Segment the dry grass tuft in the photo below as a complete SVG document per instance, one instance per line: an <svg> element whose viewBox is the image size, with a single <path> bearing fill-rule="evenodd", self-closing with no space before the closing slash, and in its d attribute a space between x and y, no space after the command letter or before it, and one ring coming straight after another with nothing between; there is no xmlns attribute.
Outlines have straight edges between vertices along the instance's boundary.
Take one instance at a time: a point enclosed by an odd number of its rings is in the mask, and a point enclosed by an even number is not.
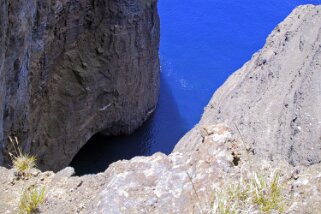
<svg viewBox="0 0 321 214"><path fill-rule="evenodd" d="M44 202L45 198L45 187L39 188L36 186L31 186L25 190L21 196L19 203L19 209L20 213L25 214L29 214L37 212L40 205Z"/></svg>
<svg viewBox="0 0 321 214"><path fill-rule="evenodd" d="M223 185L220 189L216 188L210 193L214 196L210 204L207 204L206 208L200 206L201 202L198 197L199 204L198 202L195 207L198 208L198 212L202 214L223 214L264 213L285 213L285 199L283 186L284 186L280 178L280 172L275 171L267 175L259 174L255 172L246 175L242 175L236 184Z"/></svg>
<svg viewBox="0 0 321 214"><path fill-rule="evenodd" d="M23 153L21 147L19 146L19 142L17 138L15 137L13 138L9 137L9 139L10 141L13 146L15 154L9 153L10 156L12 160L13 166L14 170L15 169L18 176L27 177L30 175L30 170L36 167L36 157L32 155Z"/></svg>

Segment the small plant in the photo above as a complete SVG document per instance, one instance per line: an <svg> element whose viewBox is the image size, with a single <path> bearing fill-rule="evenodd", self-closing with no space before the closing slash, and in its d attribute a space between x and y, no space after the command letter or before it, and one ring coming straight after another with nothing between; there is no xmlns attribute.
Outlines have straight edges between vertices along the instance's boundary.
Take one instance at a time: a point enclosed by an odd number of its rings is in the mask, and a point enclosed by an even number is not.
<svg viewBox="0 0 321 214"><path fill-rule="evenodd" d="M40 205L44 202L45 198L45 187L39 188L36 186L34 185L29 187L22 193L19 203L19 210L21 214L29 214L37 212L38 209Z"/></svg>
<svg viewBox="0 0 321 214"><path fill-rule="evenodd" d="M282 188L279 173L274 172L269 176L259 175L255 172L245 179L242 175L238 184L232 185L220 192L215 194L215 197L212 209L213 213L222 214L247 213L269 213L273 212L284 213L284 198L282 194Z"/></svg>
<svg viewBox="0 0 321 214"><path fill-rule="evenodd" d="M17 138L15 137L13 138L9 137L9 139L12 145L13 145L15 155L9 152L10 157L11 157L14 169L17 171L18 176L22 176L25 177L30 175L30 170L36 167L36 158L35 156L23 153L21 147L19 146L19 142Z"/></svg>
<svg viewBox="0 0 321 214"><path fill-rule="evenodd" d="M253 203L258 205L260 207L261 211L265 213L269 213L273 210L283 213L284 211L284 205L282 193L282 189L280 183L280 178L279 173L274 173L274 174L271 178L267 180L262 176L255 173L254 176L254 181L252 181L252 189L254 189L253 202Z"/></svg>
<svg viewBox="0 0 321 214"><path fill-rule="evenodd" d="M229 186L224 185L219 189L214 189L213 193L213 199L211 203L207 208L198 206L200 213L223 214L232 214L255 213L284 213L285 209L285 204L282 185L280 178L280 174L276 172L271 173L270 175L264 176L254 172L247 176L243 176L242 173L239 180L236 184L228 185ZM199 203L200 201L199 197L198 199Z"/></svg>

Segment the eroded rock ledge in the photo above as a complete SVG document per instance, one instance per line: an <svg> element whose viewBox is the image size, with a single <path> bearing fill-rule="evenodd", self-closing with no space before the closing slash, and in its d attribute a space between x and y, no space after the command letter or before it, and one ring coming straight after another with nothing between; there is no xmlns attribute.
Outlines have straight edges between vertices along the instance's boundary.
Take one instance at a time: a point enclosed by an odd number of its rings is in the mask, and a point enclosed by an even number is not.
<svg viewBox="0 0 321 214"><path fill-rule="evenodd" d="M158 153L150 157L137 157L127 161L120 161L113 164L103 173L78 177L70 177L74 170L68 168L56 174L49 172L37 174L28 181L16 181L11 170L0 168L0 205L0 212L13 211L16 207L20 188L27 183L39 183L48 186L47 202L39 209L45 213L200 213L199 207L205 209L211 207L213 190L226 184L231 185L239 181L241 176L255 171L268 172L279 169L281 178L285 183L284 193L287 202L286 213L319 213L321 206L321 165L318 161L319 155L317 136L320 127L314 121L320 121L320 95L314 87L320 82L320 34L321 6L308 5L299 7L271 33L264 48L260 51L241 69L234 74L215 94L207 107L200 123L180 141L173 152L168 156ZM303 122L307 114L311 115L309 119L314 126L305 126ZM270 118L258 126L252 126L261 118ZM296 152L298 156L289 155L289 151ZM314 159L306 164L312 155ZM265 145L267 137L271 140ZM293 120L293 113L298 119ZM301 152L298 148L303 148Z"/></svg>
<svg viewBox="0 0 321 214"><path fill-rule="evenodd" d="M84 213L88 214L115 213L203 213L209 213L214 199L213 194L215 189L219 189L225 185L233 185L239 182L240 178L253 172L257 172L269 174L278 168L284 187L283 193L286 197L286 213L318 213L321 206L320 200L321 196L321 163L308 167L301 166L293 167L285 161L273 162L257 157L243 147L241 139L234 135L225 124L203 126L202 143L197 144L194 150L181 152L174 152L168 156L158 153L150 157L136 157L129 161L120 161L113 164L103 173L78 177L71 177L75 171L71 168L67 168L57 173L49 172L42 173L35 171L29 180L17 180L13 171L0 167L0 213L14 213L18 211L19 196L24 189L30 185L46 186L46 201L39 209L41 213Z"/></svg>
<svg viewBox="0 0 321 214"><path fill-rule="evenodd" d="M159 35L159 19L157 11L157 2L153 0L53 0L18 0L12 1L0 0L0 118L0 151L5 150L5 154L10 148L5 139L10 135L17 136L22 142L24 150L38 156L40 168L55 170L67 166L77 152L87 141L94 134L102 131L106 134L130 133L140 125L154 109L158 100L159 86L159 61L158 57ZM0 153L0 166L3 160ZM9 160L5 155L4 161Z"/></svg>

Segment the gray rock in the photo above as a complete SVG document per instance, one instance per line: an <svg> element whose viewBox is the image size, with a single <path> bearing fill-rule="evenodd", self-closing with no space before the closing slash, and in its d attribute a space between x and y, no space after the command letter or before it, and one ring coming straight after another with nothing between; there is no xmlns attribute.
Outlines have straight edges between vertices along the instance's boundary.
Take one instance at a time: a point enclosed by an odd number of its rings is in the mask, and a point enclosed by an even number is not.
<svg viewBox="0 0 321 214"><path fill-rule="evenodd" d="M271 35L267 41L267 45L248 63L231 77L215 94L207 108L200 123L179 142L174 151L168 156L161 153L157 153L150 157L136 157L127 161L119 161L113 164L103 173L78 177L69 177L71 169L67 169L57 174L46 172L35 175L26 180L16 180L13 171L0 167L0 213L16 213L20 195L23 188L35 184L46 187L47 192L45 203L38 208L43 213L168 213L213 213L213 204L223 187L229 187L229 191L237 189L234 185L252 178L259 180L253 173L258 173L266 179L270 179L274 172L279 172L282 196L284 196L284 208L286 213L319 213L321 208L321 164L293 166L293 161L283 153L288 145L299 142L291 140L285 141L283 145L278 144L278 136L287 136L288 132L276 132L280 135L271 135L271 148L257 143L264 139L259 133L264 131L270 134L281 124L272 122L277 118L279 122L284 117L278 118L273 113L284 114L280 109L274 108L269 112L265 112L264 104L268 106L279 106L282 98L287 101L289 110L284 113L285 118L291 117L294 103L315 118L319 118L318 112L311 113L307 107L305 101L311 104L311 99L317 101L319 95L308 87L310 94L304 90L304 101L293 100L291 95L293 87L299 92L307 80L302 80L302 75L310 76L310 81L314 81L314 75L318 74L318 70L313 70L318 62L318 51L311 47L302 59L300 53L292 41L299 38L294 36L284 41L285 31L294 28L294 35L299 34L304 37L303 29L307 30L307 37L312 38L309 32L319 36L320 22L319 11L321 6L302 6L295 10ZM254 126L248 123L248 127L241 123L254 119L265 118L269 115L275 119L265 121L264 126ZM244 212L251 213L262 213L262 208L260 204L251 204ZM265 81L259 84L263 77L262 71L267 72L265 66L279 76L269 79L268 73ZM303 70L296 76L290 71L295 71L301 61ZM313 44L316 49L320 48L320 38L315 37ZM299 163L304 163L306 150L302 150L301 158ZM273 151L274 157L280 161L272 161L269 154ZM216 123L220 120L230 123L230 127L223 123ZM253 105L248 108L252 99L258 99ZM271 59L266 57L271 50L273 54ZM315 102L310 108L314 109L319 103ZM253 138L259 140L252 143L248 140ZM313 131L317 132L319 127L313 126ZM313 145L310 141L302 141L308 145ZM316 58L306 62L314 54ZM229 107L228 100L232 103L234 107ZM252 107L256 109L258 113L251 111ZM291 130L296 130L295 126L290 126ZM276 151L275 144L281 149ZM315 135L311 134L309 138L313 139ZM309 20L300 22L301 18ZM275 209L270 213L278 213ZM297 120L302 121L301 115ZM298 136L304 136L300 134L291 135ZM252 94L257 91L257 96ZM271 44L283 44L275 46Z"/></svg>
<svg viewBox="0 0 321 214"><path fill-rule="evenodd" d="M316 213L320 210L321 184L320 174L321 164L316 164L309 167L292 167L286 162L273 162L264 160L260 157L256 157L244 150L239 139L232 135L229 128L223 124L203 126L202 143L196 145L195 150L187 151L183 153L175 152L167 156L161 153L157 153L150 157L137 157L127 161L120 161L113 164L103 173L78 177L69 177L68 172L73 170L68 168L58 173L46 172L34 175L27 179L17 179L14 175L14 170L10 170L0 167L0 213L17 213L19 200L22 190L32 185L46 188L46 201L38 207L41 213L125 213L212 213L213 209L214 194L224 186L229 187L238 183L240 179L250 177L255 172L263 173L267 177L277 170L279 171L283 188L282 194L286 196L284 205L286 213ZM249 213L261 213L259 206L246 209ZM236 157L239 161L235 162Z"/></svg>
<svg viewBox="0 0 321 214"><path fill-rule="evenodd" d="M40 169L58 170L69 164L73 157L92 135L98 132L103 132L108 135L128 134L141 125L155 108L158 99L159 87L159 61L158 57L159 35L159 18L157 12L157 2L153 0L148 4L144 1L123 0L97 1L87 0L71 1L49 0L13 1L0 0L0 118L0 150L4 151L6 163L8 160L7 151L13 149L6 141L6 137L13 135L18 137L25 151L37 155ZM0 165L3 160L0 154Z"/></svg>
<svg viewBox="0 0 321 214"><path fill-rule="evenodd" d="M297 8L280 24L275 28L268 38L264 47L257 53L253 55L252 59L230 77L216 92L207 106L199 125L184 137L176 147L175 151L190 150L201 141L200 126L204 124L212 124L224 122L233 129L235 133L242 137L246 145L257 155L272 160L285 159L292 165L304 164L309 165L321 162L321 28L321 6L306 5Z"/></svg>
<svg viewBox="0 0 321 214"><path fill-rule="evenodd" d="M74 175L75 175L75 171L73 167L67 167L63 169L56 173L54 179L56 178L58 179L62 177L70 177Z"/></svg>
<svg viewBox="0 0 321 214"><path fill-rule="evenodd" d="M150 157L136 157L129 161L120 161L110 166L105 173L108 179L102 191L92 203L92 209L87 213L175 213L192 213L197 210L196 205L200 202L198 198L205 198L214 185L218 185L223 181L221 180L233 167L233 153L232 148L238 143L233 138L227 127L221 124L207 128L213 130L211 133L205 136L202 144L198 144L198 149L184 153L175 152L167 156L161 153L157 153ZM210 206L204 202L203 206Z"/></svg>
<svg viewBox="0 0 321 214"><path fill-rule="evenodd" d="M284 187L282 193L285 197L285 213L318 213L321 207L320 202L320 146L320 120L321 95L318 87L321 74L320 62L321 58L321 6L306 5L299 7L292 12L289 17L276 28L269 37L265 46L247 63L229 78L225 84L216 92L207 107L200 123L185 136L181 140L170 155L156 154L151 157L137 157L129 161L121 161L112 165L105 172L108 179L103 189L93 202L89 213L212 213L213 195L216 189L220 189L226 185L230 187L254 172L263 173L266 178L270 176L272 172L279 171ZM262 213L256 207L248 213ZM292 166L296 164L314 164L310 166Z"/></svg>
<svg viewBox="0 0 321 214"><path fill-rule="evenodd" d="M233 153L238 141L234 140L228 128L222 124L209 127L206 130L213 130L209 134L204 136L204 142L198 145L198 149L187 153L173 153L168 156L161 153L157 153L150 157L137 157L127 161L120 161L113 164L103 173L78 177L68 177L69 168L57 173L46 172L26 180L16 180L12 186L13 170L9 170L0 167L0 210L0 214L8 210L13 211L18 203L21 187L27 187L35 183L39 186L45 186L47 191L46 198L46 203L42 205L40 211L44 213L154 213L191 213L196 209L197 197L204 198L213 185L220 185L225 174L233 169ZM197 189L197 193L193 192L193 188Z"/></svg>

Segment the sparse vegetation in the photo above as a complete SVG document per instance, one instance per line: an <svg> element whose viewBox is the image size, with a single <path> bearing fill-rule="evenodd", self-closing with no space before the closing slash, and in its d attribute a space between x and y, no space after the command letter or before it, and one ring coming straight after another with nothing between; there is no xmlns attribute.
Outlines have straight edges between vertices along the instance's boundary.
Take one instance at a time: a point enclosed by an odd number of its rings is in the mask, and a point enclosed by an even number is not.
<svg viewBox="0 0 321 214"><path fill-rule="evenodd" d="M224 185L219 189L214 189L213 194L214 196L211 204L205 209L201 208L199 213L226 214L257 213L284 213L285 209L285 200L283 194L283 188L279 173L275 171L269 175L261 175L257 173L252 173L248 176L241 176L237 184ZM195 206L199 208L201 206Z"/></svg>
<svg viewBox="0 0 321 214"><path fill-rule="evenodd" d="M284 207L284 198L282 195L282 186L280 182L280 178L279 173L275 173L271 176L268 178L263 177L262 175L258 175L254 172L254 179L252 182L251 189L252 195L252 199L253 203L259 206L260 210L265 213L269 213L274 210L274 211L278 211L279 213L283 213L285 208Z"/></svg>
<svg viewBox="0 0 321 214"><path fill-rule="evenodd" d="M21 196L19 203L19 210L21 214L29 214L37 212L40 205L44 202L45 198L45 187L40 188L36 186L33 185L26 189Z"/></svg>
<svg viewBox="0 0 321 214"><path fill-rule="evenodd" d="M30 176L30 171L36 167L36 157L32 155L23 152L18 140L17 137L9 137L9 140L13 147L14 153L8 152L12 160L13 167L15 170L15 174L19 177L25 178ZM45 198L45 187L40 188L35 185L31 185L26 189L23 192L20 198L18 207L21 214L29 214L34 213L38 211L38 207L44 202Z"/></svg>
<svg viewBox="0 0 321 214"><path fill-rule="evenodd" d="M32 155L23 153L18 140L15 136L14 138L9 137L9 140L13 146L14 150L14 154L10 153L9 154L12 160L13 166L13 167L16 171L17 175L20 176L25 177L30 175L30 170L36 167L36 157Z"/></svg>

